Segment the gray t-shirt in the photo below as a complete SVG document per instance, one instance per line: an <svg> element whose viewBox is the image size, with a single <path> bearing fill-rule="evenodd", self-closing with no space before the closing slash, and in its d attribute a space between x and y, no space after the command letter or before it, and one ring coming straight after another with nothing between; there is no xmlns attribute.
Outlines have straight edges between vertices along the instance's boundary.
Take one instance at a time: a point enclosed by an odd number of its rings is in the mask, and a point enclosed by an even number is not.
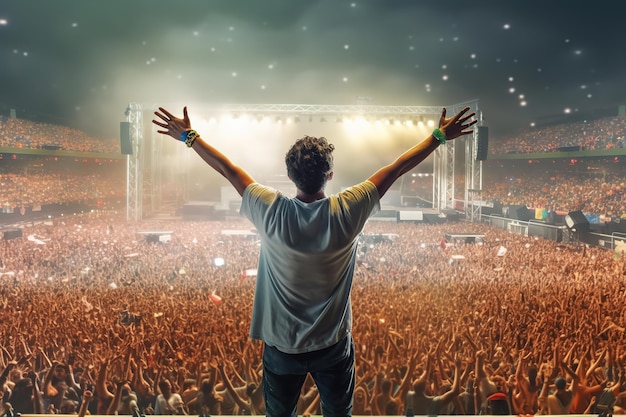
<svg viewBox="0 0 626 417"><path fill-rule="evenodd" d="M295 198L289 198L274 189L255 183L248 186L243 194L241 213L253 223L260 236L261 244L250 333L251 338L259 339L285 353L302 353L323 349L340 341L351 331L352 321L350 294L359 236L368 218L380 208L378 191L373 183L366 181L339 193L311 203L305 203Z"/></svg>

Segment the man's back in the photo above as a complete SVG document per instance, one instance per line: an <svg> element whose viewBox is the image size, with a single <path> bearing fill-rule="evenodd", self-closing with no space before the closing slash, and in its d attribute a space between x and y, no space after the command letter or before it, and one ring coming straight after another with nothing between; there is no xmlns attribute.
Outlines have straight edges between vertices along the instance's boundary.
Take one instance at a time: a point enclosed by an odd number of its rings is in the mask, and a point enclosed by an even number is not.
<svg viewBox="0 0 626 417"><path fill-rule="evenodd" d="M350 293L358 236L370 215L378 208L378 195L372 183L365 182L333 196L309 203L285 197L271 188L252 183L243 195L241 212L253 222L261 238L261 246L250 336L260 339L286 353L301 353L322 349L339 342L351 329Z"/></svg>

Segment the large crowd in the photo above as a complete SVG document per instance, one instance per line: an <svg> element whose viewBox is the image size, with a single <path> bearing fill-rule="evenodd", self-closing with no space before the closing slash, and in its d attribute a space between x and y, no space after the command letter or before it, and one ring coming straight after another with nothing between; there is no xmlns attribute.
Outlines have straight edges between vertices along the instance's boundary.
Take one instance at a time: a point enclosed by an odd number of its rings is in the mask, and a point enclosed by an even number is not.
<svg viewBox="0 0 626 417"><path fill-rule="evenodd" d="M560 124L537 128L533 128L503 137L493 138L489 141L489 154L528 153L541 153L575 149L585 151L612 149L620 149L626 147L626 116L615 116L591 120ZM105 153L120 153L120 142L116 139L104 140L92 137L78 130L48 123L34 122L25 119L0 116L0 147L40 149L47 147L69 151Z"/></svg>
<svg viewBox="0 0 626 417"><path fill-rule="evenodd" d="M110 200L123 201L125 197L125 183L117 176L105 175L93 172L84 174L70 173L63 174L58 172L36 173L4 172L0 171L0 202L4 212L10 212L18 208L25 207L29 208L51 204L62 204L68 202L77 203Z"/></svg>
<svg viewBox="0 0 626 417"><path fill-rule="evenodd" d="M242 219L223 221L147 221L132 224L103 212L24 225L22 238L0 240L0 359L1 413L182 414L209 415L263 414L261 344L247 338L259 246L249 223ZM478 223L452 222L434 225L371 221L364 233L385 238L362 240L352 296L357 374L354 415L515 414L624 413L626 308L622 304L625 295L626 257L608 250L525 237ZM623 167L617 166L600 174L579 171L487 169L482 199L567 211L577 210L623 217ZM0 202L8 208L101 199L123 200L125 183L107 170L91 169L80 174L71 170L13 169L6 163L0 171ZM491 153L554 151L568 145L590 150L624 146L624 118L612 118L578 126L553 128L492 147ZM118 141L98 141L71 129L4 117L0 122L0 148L54 148L84 152L119 152ZM298 414L321 414L320 401L312 379L303 388ZM473 234L472 244L443 238L446 234ZM418 178L412 185L428 193L428 180Z"/></svg>
<svg viewBox="0 0 626 417"><path fill-rule="evenodd" d="M613 164L615 169L606 171L601 174L594 172L573 172L548 166L545 170L536 166L527 166L519 168L505 167L490 167L484 170L483 188L480 198L486 201L497 201L504 205L525 205L530 208L544 208L549 211L567 212L580 210L587 213L610 218L626 218L626 207L623 203L626 193L625 170L620 164ZM27 173L20 171L0 169L0 203L5 211L10 211L24 206L29 207L70 202L85 202L97 200L107 200L123 201L125 197L126 184L122 169L117 166L117 175L110 169L93 169L89 172L65 172L54 171L38 172L31 170ZM415 195L422 198L417 203L432 201L432 177L425 177L402 189L404 197L400 203L406 205L415 204L405 195ZM456 184L457 198L463 199L463 182Z"/></svg>
<svg viewBox="0 0 626 417"><path fill-rule="evenodd" d="M624 164L617 157L609 162L595 162L596 166L588 165L592 170L576 170L546 161L534 165L520 166L527 162L514 161L502 166L487 161L484 170L484 185L480 199L488 202L497 201L504 205L524 205L549 211L567 212L580 210L589 215L610 218L626 218L626 209L622 203L626 190ZM115 167L89 170L87 175L80 171L63 171L49 166L39 169L14 169L7 163L0 166L0 203L4 212L9 212L22 207L27 207L102 199L123 200L126 191L124 177L109 175ZM572 140L586 150L624 147L625 117L613 117L586 123L555 126L539 131L529 131L501 141L491 141L490 152L495 154L510 152L522 153L555 151L559 147L571 145ZM52 143L57 144L61 149L85 152L119 152L119 142L93 139L81 132L69 128L3 117L0 123L0 147L5 146L13 148L30 147L40 147ZM421 204L432 200L432 177L409 177L401 184L403 196L412 193L421 198L416 202ZM458 173L455 179L456 199L464 199L464 177ZM118 162L117 171L123 175L123 165ZM413 200L404 200L406 204L415 204ZM510 148L514 144L520 147L514 149Z"/></svg>
<svg viewBox="0 0 626 417"><path fill-rule="evenodd" d="M616 116L592 120L561 124L531 129L508 136L489 141L489 154L526 153L535 153L556 152L564 150L578 150L587 151L611 149L620 149L626 147L626 116Z"/></svg>
<svg viewBox="0 0 626 417"><path fill-rule="evenodd" d="M42 149L97 153L106 153L119 154L121 150L119 140L111 139L106 140L92 137L85 133L76 129L54 124L30 121L25 119L0 116L0 147L20 149Z"/></svg>
<svg viewBox="0 0 626 417"><path fill-rule="evenodd" d="M591 215L613 218L626 218L626 206L623 201L626 196L626 166L622 163L612 161L608 163L585 163L578 161L570 165L562 162L556 165L551 161L537 161L533 165L523 162L517 167L510 165L497 167L493 165L484 170L483 188L481 196L484 201L498 201L503 205L525 205L531 208L544 208L549 211L567 212L580 210Z"/></svg>
<svg viewBox="0 0 626 417"><path fill-rule="evenodd" d="M16 413L169 414L220 415L263 414L261 374L262 344L247 338L259 246L250 224L242 218L214 221L149 220L131 224L102 212L25 225L21 238L0 241L0 379L3 409ZM626 256L603 249L525 237L479 223L451 222L434 225L373 220L366 227L359 252L352 296L357 375L353 415L540 414L625 413L626 395L621 391L625 379L626 283ZM308 381L303 389L297 414L321 414L315 383Z"/></svg>

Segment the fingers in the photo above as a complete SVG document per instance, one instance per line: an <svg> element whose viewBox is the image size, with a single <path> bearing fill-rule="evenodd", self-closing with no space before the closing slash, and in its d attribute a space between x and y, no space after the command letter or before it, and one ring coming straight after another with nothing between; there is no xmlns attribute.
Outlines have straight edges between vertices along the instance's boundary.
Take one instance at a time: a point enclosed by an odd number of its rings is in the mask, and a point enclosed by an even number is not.
<svg viewBox="0 0 626 417"><path fill-rule="evenodd" d="M155 111L154 114L162 120L163 122L153 119L152 123L166 130L157 130L157 133L164 134L169 134L170 126L170 122L175 118L172 114L162 107L158 107L159 111Z"/></svg>
<svg viewBox="0 0 626 417"><path fill-rule="evenodd" d="M477 123L477 120L474 120L468 123L462 123L462 129L466 129L472 126Z"/></svg>
<svg viewBox="0 0 626 417"><path fill-rule="evenodd" d="M153 118L152 123L162 128L166 129L168 130L160 130L162 129L157 130L157 133L164 134L169 134L169 124L160 122L156 120L154 120ZM163 117L156 112L154 113L161 117Z"/></svg>
<svg viewBox="0 0 626 417"><path fill-rule="evenodd" d="M468 120L475 116L475 113L472 113L462 118L458 119L458 120L460 123L464 123Z"/></svg>
<svg viewBox="0 0 626 417"><path fill-rule="evenodd" d="M178 118L164 108L158 106L158 110L153 113L161 120L153 119L152 123L164 129L165 130L157 130L157 133L169 135L175 138L180 129L189 129L190 122L186 105L183 109L183 119Z"/></svg>
<svg viewBox="0 0 626 417"><path fill-rule="evenodd" d="M167 118L174 118L173 114L172 114L162 107L159 107L159 110L167 116ZM161 116L162 118L167 119L165 118Z"/></svg>
<svg viewBox="0 0 626 417"><path fill-rule="evenodd" d="M467 106L461 110L453 117L446 119L446 112L447 112L446 108L442 108L442 113L440 119L440 126L447 124L459 124L464 125L466 121L476 116L475 112L465 115L471 108ZM468 124L467 128L476 122L476 121L471 122L473 123Z"/></svg>
<svg viewBox="0 0 626 417"><path fill-rule="evenodd" d="M168 127L168 124L163 123L153 119L152 122L152 123L161 127L166 128Z"/></svg>
<svg viewBox="0 0 626 417"><path fill-rule="evenodd" d="M468 106L463 109L457 113L453 120L454 123L464 125L466 121L474 117L475 117L475 112L473 112L469 114L464 116L464 114L471 108ZM476 123L475 119L474 121L470 123L467 127L471 126L472 124Z"/></svg>
<svg viewBox="0 0 626 417"><path fill-rule="evenodd" d="M170 120L170 119L164 115L156 111L155 110L154 114L165 122L166 122L166 124L164 124L158 121L153 119L152 122L162 127L167 127L167 122L168 124Z"/></svg>
<svg viewBox="0 0 626 417"><path fill-rule="evenodd" d="M459 111L455 117L456 120L460 119L462 115L466 113L470 108L471 107L467 106L460 111ZM470 116L467 117L471 117L471 114ZM474 114L473 112L472 114Z"/></svg>
<svg viewBox="0 0 626 417"><path fill-rule="evenodd" d="M464 116L464 114L471 108L468 106L463 109L455 116L454 121L455 125L460 125L461 130L458 135L465 135L473 133L473 129L468 129L472 126L477 123L477 120L475 119L468 122L471 119L475 117L475 111L469 114Z"/></svg>

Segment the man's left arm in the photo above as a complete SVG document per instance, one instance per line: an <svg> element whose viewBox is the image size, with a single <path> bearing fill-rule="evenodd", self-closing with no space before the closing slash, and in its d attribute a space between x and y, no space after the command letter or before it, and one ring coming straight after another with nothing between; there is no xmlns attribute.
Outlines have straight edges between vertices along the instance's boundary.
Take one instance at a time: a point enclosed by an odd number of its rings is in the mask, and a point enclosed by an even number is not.
<svg viewBox="0 0 626 417"><path fill-rule="evenodd" d="M469 128L477 122L477 120L469 120L476 115L474 113L466 114L470 108L466 107L454 116L446 119L446 109L444 108L441 115L438 128L427 138L403 153L396 160L390 164L381 168L368 179L376 185L380 197L382 197L398 178L411 170L425 159L441 144L445 143L446 140L452 140L460 136L468 134L473 131Z"/></svg>

